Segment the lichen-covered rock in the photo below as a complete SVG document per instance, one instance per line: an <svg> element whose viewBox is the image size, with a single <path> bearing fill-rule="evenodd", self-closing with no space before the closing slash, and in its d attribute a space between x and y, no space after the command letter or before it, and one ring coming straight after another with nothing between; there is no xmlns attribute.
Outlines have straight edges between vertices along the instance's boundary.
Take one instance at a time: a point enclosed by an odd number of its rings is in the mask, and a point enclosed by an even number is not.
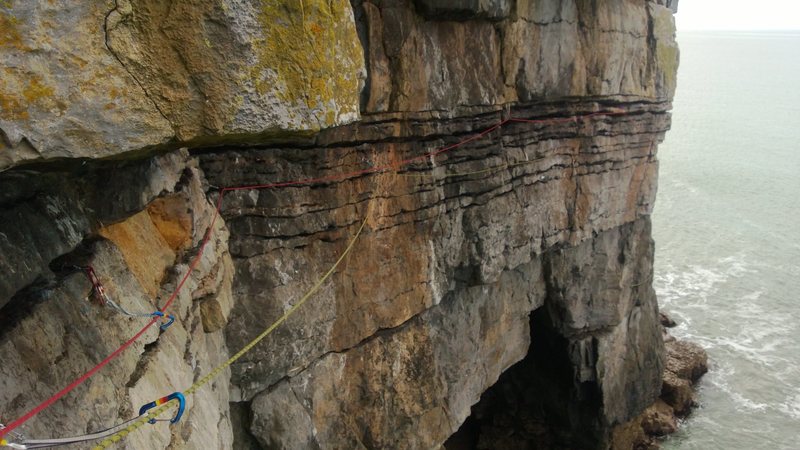
<svg viewBox="0 0 800 450"><path fill-rule="evenodd" d="M358 101L364 77L364 59L349 1L345 0L274 3L221 0L164 2L141 0L122 0L115 2L34 2L10 1L0 5L0 24L4 30L0 42L0 133L0 170L23 161L68 157L106 157L176 140L204 144L262 139L266 136L306 133L359 119Z"/></svg>
<svg viewBox="0 0 800 450"><path fill-rule="evenodd" d="M0 170L24 161L69 157L97 158L166 142L172 135L172 127L137 81L108 49L104 30L107 13L113 9L113 1L53 2L33 2L13 0L0 3L0 116Z"/></svg>
<svg viewBox="0 0 800 450"><path fill-rule="evenodd" d="M137 79L175 129L178 140L206 137L205 141L235 135L318 130L359 119L358 98L363 82L363 54L356 32L351 5L346 0L289 2L218 0L169 2L124 0L108 16L108 40L110 49Z"/></svg>

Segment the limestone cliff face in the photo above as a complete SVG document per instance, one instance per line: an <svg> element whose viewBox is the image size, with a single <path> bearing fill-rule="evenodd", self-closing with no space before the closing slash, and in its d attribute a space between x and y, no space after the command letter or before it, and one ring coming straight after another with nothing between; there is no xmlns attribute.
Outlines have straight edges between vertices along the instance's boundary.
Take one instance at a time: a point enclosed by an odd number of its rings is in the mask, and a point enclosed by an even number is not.
<svg viewBox="0 0 800 450"><path fill-rule="evenodd" d="M0 422L8 423L93 366L139 329L142 320L123 317L87 299L92 286L75 266L93 265L109 294L130 309L149 311L166 301L200 250L203 254L171 308L179 320L165 333L154 329L84 385L33 419L21 430L29 437L79 434L129 419L141 404L190 385L251 340L291 306L335 262L364 218L368 225L353 250L320 292L271 335L191 399L186 419L177 424L148 426L119 444L131 448L439 448L458 430L482 395L512 366L502 386L524 393L553 447L609 448L615 427L626 425L659 397L665 353L651 279L653 252L649 222L656 191L656 148L667 130L678 59L670 2L637 0L593 1L463 0L244 2L225 0L170 2L122 0L114 2L0 2L0 169L0 244ZM201 247L222 188L311 178L328 181L280 188L226 192L207 247ZM448 152L384 170L369 172L459 142L512 117L541 120L535 123L509 122Z"/></svg>

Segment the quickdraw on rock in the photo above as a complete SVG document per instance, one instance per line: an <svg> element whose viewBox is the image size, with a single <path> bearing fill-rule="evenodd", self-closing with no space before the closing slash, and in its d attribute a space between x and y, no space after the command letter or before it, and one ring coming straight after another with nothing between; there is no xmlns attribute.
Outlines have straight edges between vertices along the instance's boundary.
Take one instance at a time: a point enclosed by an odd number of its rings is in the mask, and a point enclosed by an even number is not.
<svg viewBox="0 0 800 450"><path fill-rule="evenodd" d="M18 435L15 436L16 442L10 442L6 439L0 439L0 447L8 447L19 450L50 448L65 445L94 441L115 436L129 429L136 429L132 426L137 422L144 422L154 424L160 420L155 418L155 414L158 410L148 413L149 410L158 406L166 408L168 403L174 400L178 400L178 410L175 416L171 419L163 419L173 424L178 422L181 418L185 410L186 401L184 395L178 391L174 393L144 405L140 408L138 416L122 423L100 431L84 435L63 438L41 439L26 439Z"/></svg>
<svg viewBox="0 0 800 450"><path fill-rule="evenodd" d="M127 310L119 304L112 300L105 290L102 284L96 274L92 266L75 267L84 272L91 283L93 287L91 296L97 300L100 304L111 308L123 315L130 317L157 318L165 318L169 319L159 327L163 332L174 322L175 318L172 314L166 315L160 310L150 313L145 313L131 312Z"/></svg>
<svg viewBox="0 0 800 450"><path fill-rule="evenodd" d="M62 445L77 444L84 442L94 441L116 435L131 427L137 421L154 424L163 420L155 419L153 412L147 413L152 409L158 406L167 407L167 403L174 400L178 400L178 410L172 419L163 419L164 422L168 421L173 424L178 422L186 409L186 399L181 392L174 392L171 394L142 406L139 410L139 415L122 423L106 429L83 435L62 438L44 439L27 439L20 435L15 433L14 438L15 442L11 442L4 438L0 438L0 447L8 447L22 450L38 448L44 448L57 447ZM0 429L6 428L0 424Z"/></svg>
<svg viewBox="0 0 800 450"><path fill-rule="evenodd" d="M181 418L185 410L186 401L182 392L175 392L167 396L160 398L152 402L146 404L141 407L139 411L139 415L140 417L146 414L148 410L167 403L172 400L178 400L179 404L178 409L175 415L172 419L163 419L150 418L147 423L154 424L158 421L168 421L172 424L177 423Z"/></svg>

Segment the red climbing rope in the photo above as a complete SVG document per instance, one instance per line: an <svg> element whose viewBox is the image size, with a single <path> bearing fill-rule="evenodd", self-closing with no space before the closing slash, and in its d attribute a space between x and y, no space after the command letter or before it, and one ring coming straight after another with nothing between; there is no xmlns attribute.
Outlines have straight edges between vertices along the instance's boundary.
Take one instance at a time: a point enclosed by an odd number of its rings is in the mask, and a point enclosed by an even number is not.
<svg viewBox="0 0 800 450"><path fill-rule="evenodd" d="M174 301L185 283L196 268L211 237L213 229L221 210L222 201L225 193L231 191L285 187L321 183L390 170L428 159L447 152L483 137L510 122L515 122L533 124L539 123L543 124L562 123L603 115L607 116L625 114L624 110L611 110L613 111L598 112L561 118L531 119L511 118L505 119L473 136L415 157L410 158L381 166L373 167L347 173L336 174L317 178L311 178L274 183L222 188L219 194L214 214L196 255L193 259L186 273L182 278L166 302L158 311L163 313ZM0 440L14 430L83 383L134 343L154 324L158 321L160 317L154 317L137 333L99 363L65 387L19 418L0 429Z"/></svg>
<svg viewBox="0 0 800 450"><path fill-rule="evenodd" d="M153 325L161 319L158 317L153 317L142 329L99 363L67 386L56 393L29 411L24 415L10 423L0 430L0 438L4 437L10 432L24 423L83 383L134 343ZM189 269L167 301L159 310L162 313L170 306L177 296L180 290L196 267L211 236L212 230L220 211L222 196L221 192L216 206L216 210L209 227L200 246L197 254L190 264Z"/></svg>

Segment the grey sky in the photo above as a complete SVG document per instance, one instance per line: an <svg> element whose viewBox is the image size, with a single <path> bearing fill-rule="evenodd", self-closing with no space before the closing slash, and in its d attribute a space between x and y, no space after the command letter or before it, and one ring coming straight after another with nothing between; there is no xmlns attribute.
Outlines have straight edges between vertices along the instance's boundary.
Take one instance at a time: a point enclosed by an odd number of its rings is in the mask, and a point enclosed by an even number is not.
<svg viewBox="0 0 800 450"><path fill-rule="evenodd" d="M677 27L679 31L684 30L800 30L800 0L761 0L755 3L751 0L680 0L678 12L676 16Z"/></svg>

